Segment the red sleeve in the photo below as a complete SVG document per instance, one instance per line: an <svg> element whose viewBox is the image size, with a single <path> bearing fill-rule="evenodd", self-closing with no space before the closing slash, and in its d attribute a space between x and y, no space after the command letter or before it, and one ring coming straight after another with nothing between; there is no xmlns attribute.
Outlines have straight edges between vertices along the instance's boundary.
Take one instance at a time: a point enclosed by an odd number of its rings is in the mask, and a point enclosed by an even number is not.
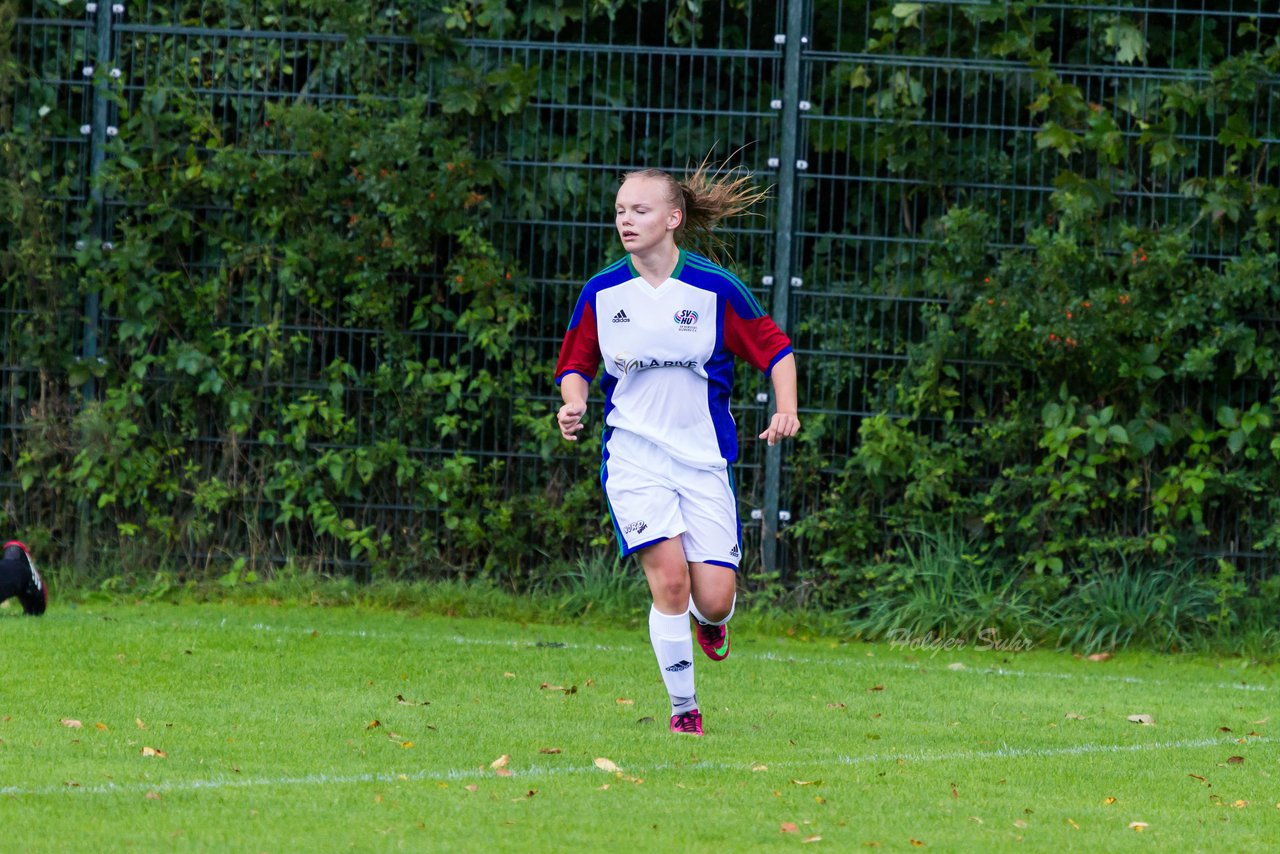
<svg viewBox="0 0 1280 854"><path fill-rule="evenodd" d="M728 350L763 372L768 373L777 361L792 352L791 342L787 335L779 329L769 316L765 315L750 319L744 319L735 311L731 301L726 300L723 329L725 345Z"/></svg>
<svg viewBox="0 0 1280 854"><path fill-rule="evenodd" d="M594 309L590 302L584 299L576 310L572 321L564 336L555 374L555 380L558 385L567 373L578 373L589 381L593 381L601 360Z"/></svg>

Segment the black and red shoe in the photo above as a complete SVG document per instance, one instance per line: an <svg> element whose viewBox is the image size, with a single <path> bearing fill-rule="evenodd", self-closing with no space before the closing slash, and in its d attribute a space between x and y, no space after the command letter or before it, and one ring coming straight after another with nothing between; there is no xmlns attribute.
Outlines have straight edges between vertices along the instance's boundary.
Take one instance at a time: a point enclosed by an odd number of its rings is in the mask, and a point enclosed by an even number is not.
<svg viewBox="0 0 1280 854"><path fill-rule="evenodd" d="M3 545L3 560L17 560L28 568L30 578L27 584L17 596L26 614L38 617L46 611L48 599L47 587L36 566L26 545L20 541L12 540Z"/></svg>

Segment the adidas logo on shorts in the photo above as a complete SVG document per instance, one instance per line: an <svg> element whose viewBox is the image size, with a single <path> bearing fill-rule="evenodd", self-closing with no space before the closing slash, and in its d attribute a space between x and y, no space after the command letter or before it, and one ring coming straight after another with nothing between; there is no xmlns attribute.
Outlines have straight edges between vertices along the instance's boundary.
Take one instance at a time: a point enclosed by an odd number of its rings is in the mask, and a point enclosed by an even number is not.
<svg viewBox="0 0 1280 854"><path fill-rule="evenodd" d="M730 556L736 558L740 557L740 552L739 547L735 544L729 551Z"/></svg>
<svg viewBox="0 0 1280 854"><path fill-rule="evenodd" d="M612 323L629 323L630 321L624 310L620 310L612 317Z"/></svg>

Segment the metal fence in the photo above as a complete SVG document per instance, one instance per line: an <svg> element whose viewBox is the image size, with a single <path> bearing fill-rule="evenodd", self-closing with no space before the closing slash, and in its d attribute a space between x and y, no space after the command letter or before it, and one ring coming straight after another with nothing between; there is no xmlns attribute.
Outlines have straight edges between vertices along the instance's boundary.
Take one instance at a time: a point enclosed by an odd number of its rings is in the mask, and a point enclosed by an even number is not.
<svg viewBox="0 0 1280 854"><path fill-rule="evenodd" d="M978 42L1015 35L988 4L958 0L886 5L832 0L622 3L604 25L592 0L513 7L505 33L460 30L457 48L477 70L515 65L538 77L531 104L502 127L480 127L475 145L510 169L513 185L538 189L504 200L496 212L495 244L530 273L540 325L527 340L539 360L551 363L579 284L615 252L607 205L618 172L643 164L680 168L710 152L735 157L775 190L764 216L734 228L735 268L794 337L803 370L802 409L826 418L824 448L834 472L857 441L858 424L881 404L876 374L905 360L933 298L910 292L901 273L927 257L934 240L923 227L958 202L1015 211L1002 222L1022 224L1044 219L1055 176L1044 158L1032 157L1038 123L1028 108L1035 95L1025 61L994 59ZM435 97L448 85L434 76L421 28L437 25L442 4L373 5L359 38L309 28L307 6L200 2L26 3L13 36L19 59L37 77L24 108L49 110L42 150L62 186L62 243L69 259L77 243L112 244L117 217L130 215L129 202L102 196L95 179L124 112L136 109L160 84L179 85L214 106L227 138L236 139L269 102L295 98L321 102L377 95L386 80L416 79ZM1052 33L1049 66L1087 100L1120 113L1123 99L1142 100L1165 81L1204 81L1212 62L1275 36L1280 13L1263 0L1154 0L1141 4L1062 2L1024 3L1032 30ZM739 474L749 545L765 566L786 568L788 557L773 532L805 513L812 498L794 487L784 451L747 443ZM896 166L875 150L883 129L909 120L869 104L869 93L901 91L916 108L909 121L945 140L936 162ZM1122 206L1135 223L1192 222L1197 204L1159 175L1138 175ZM16 388L39 384L37 367L12 363L6 345L2 452L11 460L23 428ZM1135 63L1118 59L1113 25L1122 12L1126 23L1162 45L1159 61ZM1255 133L1267 147L1280 143L1280 99L1273 79L1252 119ZM90 302L83 310L81 356L91 361L116 321ZM739 412L745 435L766 417L767 383L744 375ZM381 526L398 526L418 509L392 502L352 509ZM371 51L381 59L381 77L344 77L344 56ZM1204 225L1196 249L1206 259L1229 259L1237 248ZM1223 128L1210 120L1179 137L1180 145L1212 148ZM991 396L998 390L965 384L976 359L958 364L965 392ZM487 436L473 452L501 456L504 436ZM0 487L13 507L22 487L0 471ZM546 462L533 456L516 462L536 479ZM917 18L889 40L885 20ZM999 235L1005 246L1020 245L1023 224ZM1221 159L1205 156L1200 177L1213 177ZM6 317L26 310L11 294ZM1128 122L1123 132L1136 139L1142 130ZM436 446L423 452L446 455L457 449ZM965 177L943 179L943 166ZM548 383L547 411L557 403Z"/></svg>

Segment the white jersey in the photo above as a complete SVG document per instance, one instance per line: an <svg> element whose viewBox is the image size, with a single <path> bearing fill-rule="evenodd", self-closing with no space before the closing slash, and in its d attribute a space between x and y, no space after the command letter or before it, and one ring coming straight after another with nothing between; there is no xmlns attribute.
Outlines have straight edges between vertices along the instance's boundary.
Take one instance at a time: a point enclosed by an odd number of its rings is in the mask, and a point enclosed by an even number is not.
<svg viewBox="0 0 1280 854"><path fill-rule="evenodd" d="M638 275L628 255L595 275L585 284L564 339L556 374L557 383L571 371L592 381L601 362L605 371L600 383L605 395L606 457L609 431L622 430L642 437L666 451L674 460L699 469L723 469L737 460L736 427L729 411L735 354L765 372L791 351L790 341L766 314L744 284L730 272L699 255L681 250L676 268L663 284L655 288Z"/></svg>

